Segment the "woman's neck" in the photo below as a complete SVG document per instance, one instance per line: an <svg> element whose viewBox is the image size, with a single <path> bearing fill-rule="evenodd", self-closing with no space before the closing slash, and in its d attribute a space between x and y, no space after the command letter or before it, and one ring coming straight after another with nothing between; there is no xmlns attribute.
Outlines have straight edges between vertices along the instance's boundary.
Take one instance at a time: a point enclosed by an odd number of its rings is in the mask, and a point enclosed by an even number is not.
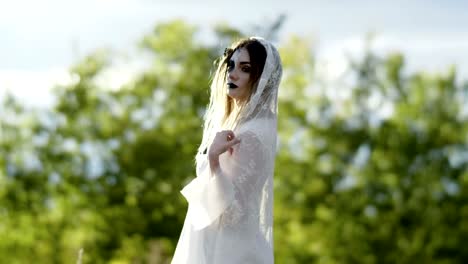
<svg viewBox="0 0 468 264"><path fill-rule="evenodd" d="M241 109L242 105L241 101L237 100L234 99L233 102L233 111L230 113L235 113L239 111Z"/></svg>

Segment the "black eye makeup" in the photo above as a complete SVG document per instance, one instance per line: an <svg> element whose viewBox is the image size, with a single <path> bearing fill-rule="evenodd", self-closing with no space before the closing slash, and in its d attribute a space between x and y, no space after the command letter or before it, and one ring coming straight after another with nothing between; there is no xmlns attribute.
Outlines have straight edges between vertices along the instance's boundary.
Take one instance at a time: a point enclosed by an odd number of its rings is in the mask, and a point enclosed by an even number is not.
<svg viewBox="0 0 468 264"><path fill-rule="evenodd" d="M251 67L249 66L245 66L241 68L243 72L250 73L251 69Z"/></svg>
<svg viewBox="0 0 468 264"><path fill-rule="evenodd" d="M230 71L234 68L234 64L235 65L233 60L229 60L227 63L227 70Z"/></svg>
<svg viewBox="0 0 468 264"><path fill-rule="evenodd" d="M246 73L250 73L251 71L251 67L249 62L240 62L240 66L242 71ZM232 71L235 67L235 62L232 60L230 60L226 62L227 66L227 71Z"/></svg>

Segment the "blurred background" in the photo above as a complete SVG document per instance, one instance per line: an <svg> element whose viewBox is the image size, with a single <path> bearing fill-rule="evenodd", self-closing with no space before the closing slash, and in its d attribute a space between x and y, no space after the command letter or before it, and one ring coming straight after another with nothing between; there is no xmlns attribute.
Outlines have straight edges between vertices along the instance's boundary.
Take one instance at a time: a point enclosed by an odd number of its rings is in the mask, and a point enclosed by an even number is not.
<svg viewBox="0 0 468 264"><path fill-rule="evenodd" d="M278 47L283 60L284 74L279 96L279 126L280 146L275 169L275 255L277 263L468 263L468 86L468 3L461 1L269 1L171 1L131 0L33 1L1 1L0 16L0 263L170 263L185 217L187 204L178 191L195 176L194 157L202 135L202 117L209 98L208 88L214 60L234 41L241 37L256 35L269 39Z"/></svg>

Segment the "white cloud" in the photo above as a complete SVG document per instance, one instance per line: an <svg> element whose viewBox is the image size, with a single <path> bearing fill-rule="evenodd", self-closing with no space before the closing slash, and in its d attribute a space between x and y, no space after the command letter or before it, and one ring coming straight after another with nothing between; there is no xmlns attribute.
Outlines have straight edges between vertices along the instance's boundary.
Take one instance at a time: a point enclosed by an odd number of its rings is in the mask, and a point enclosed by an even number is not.
<svg viewBox="0 0 468 264"><path fill-rule="evenodd" d="M0 70L0 98L8 92L12 94L19 99L28 105L37 106L49 106L53 103L52 88L58 85L67 85L77 81L76 76L71 75L66 66L62 68L52 68L44 70ZM115 90L121 88L122 85L131 81L139 72L146 67L148 62L142 59L137 59L131 60L127 58L121 58L114 61L112 65L107 68L97 77L96 82L98 86L106 89Z"/></svg>
<svg viewBox="0 0 468 264"><path fill-rule="evenodd" d="M468 36L462 32L438 32L428 33L406 32L398 33L385 33L377 34L370 45L370 49L378 54L383 55L397 51L402 52L406 60L406 69L410 72L422 70L431 71L443 71L452 65L456 65L459 71L461 78L468 79L468 46ZM355 59L359 58L365 53L366 47L366 40L364 35L362 36L354 36L343 39L337 39L329 43L323 43L322 47L319 51L319 59L328 62L327 74L332 78L340 76L347 61L346 56L350 56Z"/></svg>
<svg viewBox="0 0 468 264"><path fill-rule="evenodd" d="M134 77L142 70L147 67L149 62L141 58L136 58L132 60L130 59L123 59L114 61L113 65L103 71L98 77L96 81L99 87L104 87L111 90L116 90L121 88L121 86L133 80Z"/></svg>
<svg viewBox="0 0 468 264"><path fill-rule="evenodd" d="M24 103L28 105L41 106L50 106L53 102L53 98L51 94L51 91L54 85L71 83L72 77L67 70L57 68L41 71L11 70L4 70L0 71L0 97L3 97L7 93L11 93Z"/></svg>

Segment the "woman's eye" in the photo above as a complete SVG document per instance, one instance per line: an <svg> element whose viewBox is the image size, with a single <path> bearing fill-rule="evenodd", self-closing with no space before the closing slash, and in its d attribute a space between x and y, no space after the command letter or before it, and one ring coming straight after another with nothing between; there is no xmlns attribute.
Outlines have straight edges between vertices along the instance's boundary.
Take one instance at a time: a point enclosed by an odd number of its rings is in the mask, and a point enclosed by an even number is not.
<svg viewBox="0 0 468 264"><path fill-rule="evenodd" d="M233 69L234 67L234 62L233 61L229 61L227 64L227 68L229 71Z"/></svg>
<svg viewBox="0 0 468 264"><path fill-rule="evenodd" d="M243 67L242 70L243 71L247 73L248 73L252 70L251 69L250 67Z"/></svg>

